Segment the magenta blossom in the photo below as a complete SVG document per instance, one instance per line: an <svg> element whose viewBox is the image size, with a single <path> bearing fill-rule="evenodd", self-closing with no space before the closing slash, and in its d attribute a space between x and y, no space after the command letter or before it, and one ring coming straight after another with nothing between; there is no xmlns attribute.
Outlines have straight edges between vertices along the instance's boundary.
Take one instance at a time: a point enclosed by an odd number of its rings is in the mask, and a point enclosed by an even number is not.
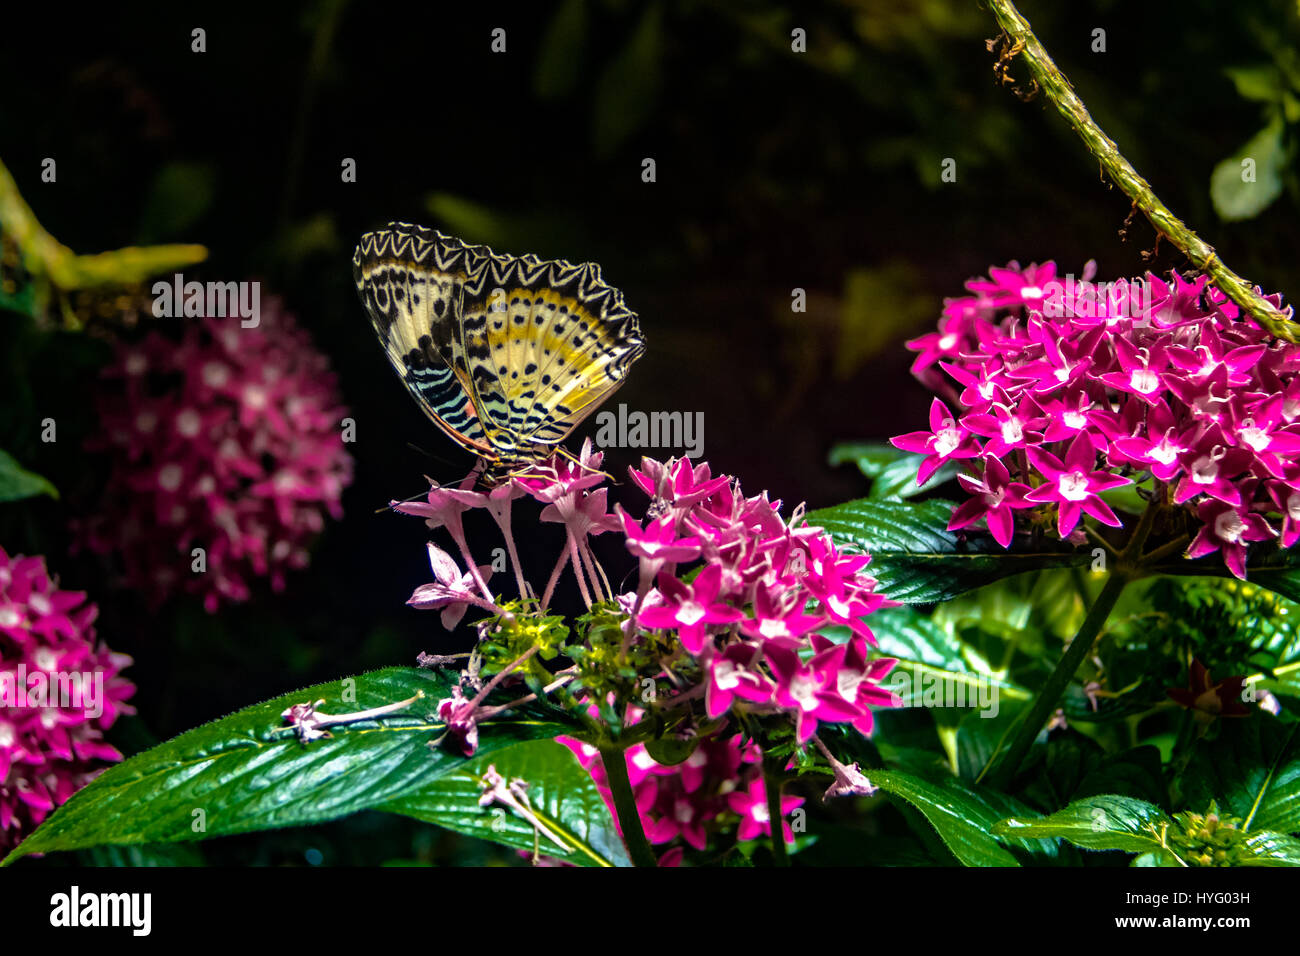
<svg viewBox="0 0 1300 956"><path fill-rule="evenodd" d="M1270 540L1276 533L1262 516L1243 510L1239 507L1211 499L1202 502L1198 508L1198 515L1204 524L1187 550L1187 558L1197 558L1220 550L1226 567L1238 578L1244 579L1246 551L1248 542Z"/></svg>
<svg viewBox="0 0 1300 956"><path fill-rule="evenodd" d="M485 602L478 594L475 576L469 573L462 574L454 560L446 553L430 542L427 546L431 568L435 576L435 582L417 587L406 603L419 609L440 609L442 625L448 630L454 629L472 603L481 607ZM478 567L479 575L485 579L493 573L490 564Z"/></svg>
<svg viewBox="0 0 1300 956"><path fill-rule="evenodd" d="M919 468L917 485L923 484L940 466L950 460L972 458L980 455L980 446L969 428L958 423L947 407L936 398L932 403L930 414L930 431L912 432L890 440L895 446L905 451L920 453L926 456Z"/></svg>
<svg viewBox="0 0 1300 956"><path fill-rule="evenodd" d="M948 525L948 530L959 530L983 518L995 540L1004 547L1009 546L1014 530L1013 509L1031 508L1034 503L1026 500L1027 486L1019 482L1012 482L1007 468L997 457L982 458L984 469L981 479L960 473L958 480L964 488L976 496L957 506Z"/></svg>
<svg viewBox="0 0 1300 956"><path fill-rule="evenodd" d="M707 565L691 584L686 584L674 577L662 574L659 579L659 590L664 599L662 604L644 609L638 623L651 628L676 628L683 645L691 654L700 654L703 650L710 626L733 624L743 619L743 612L720 600L722 571L719 565Z"/></svg>
<svg viewBox="0 0 1300 956"><path fill-rule="evenodd" d="M926 455L917 480L923 483L942 462L971 455L971 435L983 439L982 457L999 459L1001 467L958 479L971 498L954 508L953 530L986 518L997 541L1008 547L1014 534L1015 513L1056 506L1058 532L1080 541L1083 516L1111 526L1121 522L1098 494L1129 481L1141 484L1151 500L1183 507L1203 525L1197 548L1218 549L1225 538L1202 520L1202 513L1221 525L1242 519L1248 535L1258 533L1254 516L1267 522L1288 548L1298 540L1286 492L1300 476L1300 346L1276 340L1201 276L1147 276L1133 281L1094 282L1095 264L1085 266L1083 280L1057 280L1053 263L1024 270L1014 263L966 285L972 295L945 301L938 331L908 343L919 355L913 371L921 381L958 403L956 412L937 398L932 408L931 429L894 438L895 446ZM1023 508L998 500L997 487L1024 486ZM1223 555L1237 565L1244 552L1230 541Z"/></svg>
<svg viewBox="0 0 1300 956"><path fill-rule="evenodd" d="M1089 436L1081 435L1072 442L1067 451L1064 463L1052 455L1040 449L1030 449L1030 460L1036 469L1048 479L1047 483L1026 493L1023 499L1029 502L1054 502L1059 505L1058 532L1063 538L1069 535L1085 512L1105 524L1118 527L1121 523L1112 510L1098 495L1102 492L1131 483L1131 479L1095 468L1097 453Z"/></svg>

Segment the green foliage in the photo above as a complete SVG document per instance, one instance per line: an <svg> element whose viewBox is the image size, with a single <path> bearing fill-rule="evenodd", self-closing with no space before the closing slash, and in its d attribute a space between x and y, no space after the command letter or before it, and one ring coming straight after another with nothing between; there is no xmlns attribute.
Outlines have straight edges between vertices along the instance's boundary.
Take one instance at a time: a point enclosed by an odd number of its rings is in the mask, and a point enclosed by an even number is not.
<svg viewBox="0 0 1300 956"><path fill-rule="evenodd" d="M1038 819L1010 818L997 822L992 832L1005 837L1059 838L1088 850L1117 850L1141 855L1133 865L1230 866L1300 866L1300 841L1287 835L1269 831L1247 833L1240 818L1220 815L1213 801L1206 812L1183 811L1170 817L1157 807L1142 801L1110 793L1077 800L1059 812Z"/></svg>
<svg viewBox="0 0 1300 956"><path fill-rule="evenodd" d="M1252 219L1274 202L1284 190L1283 173L1290 163L1292 152L1287 143L1286 129L1282 116L1278 115L1237 151L1219 163L1211 173L1210 192L1215 208L1221 218L1230 221Z"/></svg>
<svg viewBox="0 0 1300 956"><path fill-rule="evenodd" d="M0 502L14 501L41 495L46 495L58 499L58 491L47 479L25 469L9 454L0 449Z"/></svg>
<svg viewBox="0 0 1300 956"><path fill-rule="evenodd" d="M409 668L391 668L312 687L259 704L206 724L109 768L49 817L3 861L9 863L24 855L113 844L176 843L254 830L318 823L401 799L465 765L465 757L430 745L445 729L426 715L451 688L452 677ZM288 729L280 714L291 706L323 698L322 710L341 714L392 703L419 694L425 696L406 712L364 722L334 725L331 737L303 743ZM479 758L524 740L553 737L566 730L562 724L520 717L481 724Z"/></svg>
<svg viewBox="0 0 1300 956"><path fill-rule="evenodd" d="M1046 550L1005 550L987 535L947 531L954 504L940 499L916 503L904 501L860 499L808 513L808 522L824 527L840 546L864 550L872 555L871 573L877 578L879 590L896 600L911 604L943 602L980 586L1014 574L1054 567L1086 566L1092 559L1087 552Z"/></svg>
<svg viewBox="0 0 1300 956"><path fill-rule="evenodd" d="M924 455L901 451L888 444L855 442L838 444L831 449L827 462L834 467L849 462L856 465L864 476L872 479L868 499L910 498L929 492L957 475L957 466L954 461L939 467L922 485L917 483L917 474Z"/></svg>
<svg viewBox="0 0 1300 956"><path fill-rule="evenodd" d="M1058 812L1039 818L1009 817L996 823L992 830L997 835L1041 839L1062 838L1079 847L1094 850L1122 850L1135 853L1149 852L1163 848L1164 833L1174 822L1160 808L1140 800L1113 794L1102 794L1077 800Z"/></svg>
<svg viewBox="0 0 1300 956"><path fill-rule="evenodd" d="M426 785L378 805L378 809L413 817L463 834L560 859L581 866L626 866L631 865L610 813L593 780L568 748L552 740L538 740L514 744L467 762ZM512 809L497 804L485 808L479 804L484 792L483 774L490 768L507 778L527 781L528 806L553 838L543 834Z"/></svg>
<svg viewBox="0 0 1300 956"><path fill-rule="evenodd" d="M993 825L1019 804L1013 799L993 791L968 785L954 778L927 780L901 771L874 771L869 775L874 785L914 806L936 830L946 846L964 866L1021 866L1009 848L1016 848L1030 853L1052 855L1054 847L1038 839L1026 839L1015 836L1005 838L992 832Z"/></svg>
<svg viewBox="0 0 1300 956"><path fill-rule="evenodd" d="M1179 778L1183 801L1192 807L1214 801L1226 811L1243 819L1243 829L1300 834L1300 723L1282 721L1266 713L1257 713L1249 717L1223 722L1215 739L1198 741L1187 768Z"/></svg>

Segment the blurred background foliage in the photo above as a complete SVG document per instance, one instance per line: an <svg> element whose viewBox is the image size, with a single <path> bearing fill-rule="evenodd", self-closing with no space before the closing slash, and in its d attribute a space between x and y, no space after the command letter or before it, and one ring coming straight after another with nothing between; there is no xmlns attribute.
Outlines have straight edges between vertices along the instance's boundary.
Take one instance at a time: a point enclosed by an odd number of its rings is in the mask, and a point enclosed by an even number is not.
<svg viewBox="0 0 1300 956"><path fill-rule="evenodd" d="M614 402L649 410L705 411L705 457L755 491L819 507L862 493L853 455L828 465L828 450L840 440L878 442L923 420L930 396L910 379L904 341L935 321L943 298L992 264L1056 259L1063 274L1096 257L1103 277L1184 265L1138 221L1120 241L1128 206L1041 97L1025 104L993 81L992 18L970 0L821 0L797 4L750 0L569 0L516 6L424 4L396 12L338 0L297 4L152 5L87 12L76 30L55 7L31 9L27 25L0 38L0 158L48 234L77 254L173 242L206 246L207 261L183 266L188 279L258 279L283 298L333 362L358 425L357 478L345 499L347 518L326 532L310 568L287 591L211 617L186 604L152 617L130 596L102 591L94 562L67 554L67 517L104 476L79 447L96 426L92 384L116 325L129 324L138 284L64 290L67 309L53 326L28 289L56 279L22 262L6 234L7 290L1 289L0 449L62 492L0 507L0 545L47 556L67 586L86 589L101 606L100 633L134 656L140 718L119 730L128 749L289 688L468 644L402 603L428 576L420 522L376 511L421 490L424 476L457 479L469 465L428 423L392 376L355 298L348 259L359 234L393 219L421 222L504 251L598 262L641 317L650 349ZM1020 6L1096 118L1166 202L1243 274L1270 291L1295 291L1300 193L1293 164L1300 111L1300 47L1296 4L1284 0L1054 3L1026 0ZM307 859L305 846L345 847L325 862L378 859L372 850L348 850L355 829L411 826L367 817L294 839L282 834L216 842L203 852L266 862ZM1257 157L1261 190L1241 191L1231 175L1244 151ZM391 841L391 859L441 859L437 835L415 852L404 836ZM638 454L614 451L606 464L618 475ZM38 440L43 418L59 421L57 443ZM506 53L490 53L492 28L506 28ZM356 159L356 183L340 181L343 159ZM206 53L191 52L193 28L206 30ZM806 53L791 52L793 29L806 30ZM643 158L656 160L656 182L641 181ZM791 312L793 289L806 291L806 312ZM57 181L42 181L44 159L57 160ZM940 179L946 158L956 160L956 182Z"/></svg>

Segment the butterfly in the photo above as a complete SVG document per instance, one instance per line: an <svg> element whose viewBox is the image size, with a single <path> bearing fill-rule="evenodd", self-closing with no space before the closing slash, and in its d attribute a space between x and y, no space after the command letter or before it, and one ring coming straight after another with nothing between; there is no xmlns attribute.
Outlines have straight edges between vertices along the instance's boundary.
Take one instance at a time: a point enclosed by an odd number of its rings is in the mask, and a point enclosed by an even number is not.
<svg viewBox="0 0 1300 956"><path fill-rule="evenodd" d="M423 226L391 222L387 227L363 235L353 255L353 272L360 299L393 366L423 410L451 439L486 463L489 476L525 468L551 456L565 437L623 383L630 367L646 350L636 314L626 308L621 292L603 282L599 265L498 254L485 245L472 245Z"/></svg>

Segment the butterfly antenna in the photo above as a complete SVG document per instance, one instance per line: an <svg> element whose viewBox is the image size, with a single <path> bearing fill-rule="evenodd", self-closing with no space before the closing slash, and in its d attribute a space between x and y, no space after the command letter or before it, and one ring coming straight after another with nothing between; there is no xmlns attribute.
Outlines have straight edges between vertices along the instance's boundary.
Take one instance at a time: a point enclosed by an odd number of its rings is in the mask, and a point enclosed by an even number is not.
<svg viewBox="0 0 1300 956"><path fill-rule="evenodd" d="M429 459L449 468L453 468L457 467L456 462L439 454L435 453L412 442L406 442L408 448Z"/></svg>
<svg viewBox="0 0 1300 956"><path fill-rule="evenodd" d="M613 475L600 469L596 469L584 463L561 445L556 447L557 452L569 460L580 468L593 474L599 474L604 476L610 480L613 484L620 484Z"/></svg>

